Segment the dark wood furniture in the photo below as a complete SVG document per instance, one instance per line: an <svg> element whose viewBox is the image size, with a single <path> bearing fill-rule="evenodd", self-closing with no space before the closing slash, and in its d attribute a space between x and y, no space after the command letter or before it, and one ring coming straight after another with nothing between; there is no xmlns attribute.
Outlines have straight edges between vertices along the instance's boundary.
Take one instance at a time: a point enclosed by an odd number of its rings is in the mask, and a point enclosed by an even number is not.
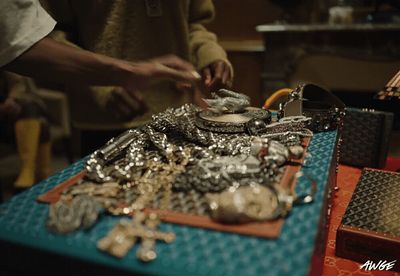
<svg viewBox="0 0 400 276"><path fill-rule="evenodd" d="M316 24L308 24L306 25L260 25L255 29L263 35L265 50L264 59L263 82L263 97L266 98L277 89L288 86L290 77L301 59L308 55L321 54L371 61L391 61L398 60L400 65L400 24L362 24L340 25Z"/></svg>

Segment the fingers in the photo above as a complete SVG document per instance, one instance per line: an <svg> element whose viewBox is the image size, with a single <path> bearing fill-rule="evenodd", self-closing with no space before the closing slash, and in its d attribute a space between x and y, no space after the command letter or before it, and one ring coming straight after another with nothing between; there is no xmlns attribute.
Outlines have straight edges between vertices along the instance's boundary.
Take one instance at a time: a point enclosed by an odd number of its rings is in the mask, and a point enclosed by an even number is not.
<svg viewBox="0 0 400 276"><path fill-rule="evenodd" d="M124 95L128 95L128 97L124 97L123 95L123 99L125 99L125 103L131 110L136 109L137 112L143 113L148 110L148 107L142 95L139 91L131 89L123 91L125 92Z"/></svg>
<svg viewBox="0 0 400 276"><path fill-rule="evenodd" d="M12 116L16 116L20 113L21 109L20 105L13 100L12 98L9 98L5 101L4 106L4 111L10 115Z"/></svg>
<svg viewBox="0 0 400 276"><path fill-rule="evenodd" d="M227 86L231 86L231 72L229 66L226 66L226 67L223 73L222 80L222 84Z"/></svg>
<svg viewBox="0 0 400 276"><path fill-rule="evenodd" d="M210 85L211 81L212 81L212 77L211 70L209 67L207 67L202 70L202 71L204 82L204 83L206 86Z"/></svg>
<svg viewBox="0 0 400 276"><path fill-rule="evenodd" d="M197 89L195 89L194 92L193 103L203 109L206 109L208 106L206 102L202 99L206 98L206 95L203 94L201 90Z"/></svg>
<svg viewBox="0 0 400 276"><path fill-rule="evenodd" d="M224 62L223 61L219 61L215 63L214 63L212 67L213 69L213 82L216 83L222 83L222 78L225 68L226 67Z"/></svg>
<svg viewBox="0 0 400 276"><path fill-rule="evenodd" d="M192 64L176 56L172 55L166 55L168 56L163 56L152 60L156 67L160 76L173 79L177 81L181 81L192 82L197 81L202 77L196 71Z"/></svg>
<svg viewBox="0 0 400 276"><path fill-rule="evenodd" d="M179 82L176 83L176 87L179 91L188 92L186 91L191 91L193 89L193 85L189 83Z"/></svg>
<svg viewBox="0 0 400 276"><path fill-rule="evenodd" d="M115 113L116 116L120 119L126 119L130 117L131 117L132 111L126 103L126 102L123 98L122 94L125 93L123 89L119 88L115 88L113 92L113 97L111 101L108 103L110 104L109 108L112 108Z"/></svg>
<svg viewBox="0 0 400 276"><path fill-rule="evenodd" d="M131 90L126 90L126 92L130 97L131 98L137 102L142 105L145 105L145 101L144 101L143 97L138 91L130 89Z"/></svg>
<svg viewBox="0 0 400 276"><path fill-rule="evenodd" d="M153 77L160 78L168 78L177 81L192 83L200 80L202 78L201 77L196 71L177 68L172 67L168 65L161 63L154 63L153 73Z"/></svg>
<svg viewBox="0 0 400 276"><path fill-rule="evenodd" d="M191 71L195 71L195 70L194 66L190 63L174 55L165 55L167 56L163 56L155 58L150 61L152 61L156 63L160 63L164 65L175 69L182 70Z"/></svg>
<svg viewBox="0 0 400 276"><path fill-rule="evenodd" d="M148 107L142 96L138 91L132 90L127 90L117 87L113 92L114 98L114 104L118 110L118 112L116 115L122 119L130 119L138 115L143 113L148 110Z"/></svg>
<svg viewBox="0 0 400 276"><path fill-rule="evenodd" d="M172 55L169 55L156 58L148 61L129 63L130 67L128 71L130 74L122 85L125 89L130 90L132 89L139 90L146 88L152 81L156 81L160 79L169 79L177 82L194 83L199 81L201 77L194 69L193 65L182 59Z"/></svg>
<svg viewBox="0 0 400 276"><path fill-rule="evenodd" d="M217 90L221 88L229 86L229 85L231 81L231 75L229 65L223 61L218 61L213 63L207 67L203 69L203 75L204 77L204 72L209 71L210 75L211 81L205 80L204 82L209 91Z"/></svg>

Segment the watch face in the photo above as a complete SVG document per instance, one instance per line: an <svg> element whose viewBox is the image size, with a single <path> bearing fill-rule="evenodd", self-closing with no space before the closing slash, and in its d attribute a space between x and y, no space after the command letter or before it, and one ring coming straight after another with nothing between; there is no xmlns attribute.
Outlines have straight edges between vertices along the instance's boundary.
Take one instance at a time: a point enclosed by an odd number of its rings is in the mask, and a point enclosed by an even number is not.
<svg viewBox="0 0 400 276"><path fill-rule="evenodd" d="M228 133L241 133L247 131L247 123L254 119L264 123L264 126L271 122L271 114L268 110L264 110L259 108L247 107L243 111L236 113L223 113L219 114L212 111L208 110L201 111L196 114L196 118L195 123L198 128L207 130L215 132Z"/></svg>
<svg viewBox="0 0 400 276"><path fill-rule="evenodd" d="M220 222L231 223L242 223L268 220L277 218L281 213L281 205L279 201L277 191L271 187L266 187L252 182L250 185L237 188L231 188L219 194L208 194L209 205L212 218Z"/></svg>
<svg viewBox="0 0 400 276"><path fill-rule="evenodd" d="M278 198L276 192L271 189L257 184L257 185L245 187L240 191L244 199L244 208L243 213L249 218L256 221L272 219L276 217L277 212L279 204Z"/></svg>

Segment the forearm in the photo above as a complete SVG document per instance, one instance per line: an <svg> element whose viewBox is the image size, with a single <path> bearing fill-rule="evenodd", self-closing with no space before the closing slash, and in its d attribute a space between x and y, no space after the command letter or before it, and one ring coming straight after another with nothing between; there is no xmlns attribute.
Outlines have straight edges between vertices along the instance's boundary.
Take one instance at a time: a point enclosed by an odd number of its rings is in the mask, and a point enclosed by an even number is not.
<svg viewBox="0 0 400 276"><path fill-rule="evenodd" d="M95 85L123 85L124 77L129 69L129 65L121 61L108 57L100 55L87 51L74 48L55 41L49 38L44 38L34 45L33 47L9 64L5 66L4 70L9 70L20 74L29 76L40 79L52 79L50 80L62 83L67 83L71 82L76 84Z"/></svg>
<svg viewBox="0 0 400 276"><path fill-rule="evenodd" d="M151 81L161 79L169 79L182 82L191 83L198 81L201 77L194 69L191 64L175 56L164 56L147 61L137 62L128 62L97 54L88 51L65 45L48 38L44 38L38 42L19 57L4 67L4 69L24 75L39 79L47 79L55 82L82 85L121 86L129 91L133 91L142 89L148 86Z"/></svg>

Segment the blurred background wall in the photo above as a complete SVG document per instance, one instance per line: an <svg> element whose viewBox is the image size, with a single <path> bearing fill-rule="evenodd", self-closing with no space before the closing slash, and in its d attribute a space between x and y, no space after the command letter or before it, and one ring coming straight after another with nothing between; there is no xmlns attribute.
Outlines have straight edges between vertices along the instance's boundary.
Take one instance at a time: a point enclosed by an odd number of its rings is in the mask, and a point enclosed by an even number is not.
<svg viewBox="0 0 400 276"><path fill-rule="evenodd" d="M391 1L347 0L349 1L317 0L215 0L216 14L216 19L209 25L209 29L217 33L220 41L227 51L235 69L234 89L250 95L254 104L259 105L265 100L265 91L263 91L262 76L263 69L269 65L264 63L264 46L262 34L256 31L256 26L264 24L324 24L328 22L329 8L336 5L353 5L353 23L364 23L369 20L368 16L374 11L376 4L381 3L381 10L387 9ZM360 59L349 57L331 55L311 55L302 57L294 66L295 67L290 78L290 84L293 86L302 81L313 82L324 86L339 93L345 92L354 93L361 100L368 93L376 93L400 68L400 60L374 59L367 58ZM366 96L366 104L370 104L370 96ZM381 43L386 44L384 38ZM269 43L267 37L265 43Z"/></svg>

